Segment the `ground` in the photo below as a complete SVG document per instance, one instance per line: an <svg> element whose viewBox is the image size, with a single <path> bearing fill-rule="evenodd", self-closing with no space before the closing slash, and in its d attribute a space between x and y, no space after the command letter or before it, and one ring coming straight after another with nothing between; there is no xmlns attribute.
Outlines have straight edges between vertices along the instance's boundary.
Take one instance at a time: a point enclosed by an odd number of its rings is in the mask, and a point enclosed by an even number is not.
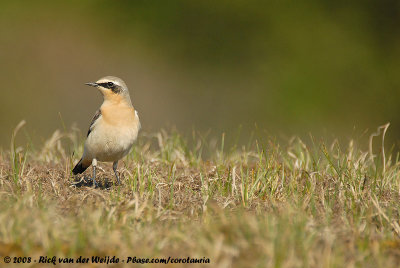
<svg viewBox="0 0 400 268"><path fill-rule="evenodd" d="M197 267L396 267L400 261L400 239L399 212L400 208L399 161L395 154L379 150L379 139L375 138L371 151L363 149L352 141L344 145L337 142L328 145L323 142L304 142L297 138L280 144L273 139L253 139L248 145L226 148L223 137L212 139L196 133L186 140L174 131L151 134L142 133L137 144L119 166L122 185L117 186L110 164L100 163L103 170L98 173L101 188L92 189L90 181L91 167L81 176L73 177L71 170L82 152L83 136L74 131L57 131L43 146L36 147L30 144L18 148L13 137L11 148L2 149L0 156L0 266L4 266L4 257L10 255L12 262L29 262L15 257L31 257L29 266L41 266L38 262L40 256L73 258L74 262L81 256L85 258L115 256L121 260L118 266L133 266L125 263L128 257L178 259L197 258L205 261ZM174 266L188 266L183 263Z"/></svg>

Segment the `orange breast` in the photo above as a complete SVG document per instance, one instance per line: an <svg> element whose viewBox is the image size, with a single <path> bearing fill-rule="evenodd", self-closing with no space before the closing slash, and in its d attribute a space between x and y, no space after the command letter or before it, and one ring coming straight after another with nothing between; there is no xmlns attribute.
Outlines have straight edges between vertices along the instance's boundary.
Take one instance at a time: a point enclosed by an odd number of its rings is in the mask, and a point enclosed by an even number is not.
<svg viewBox="0 0 400 268"><path fill-rule="evenodd" d="M135 111L133 107L124 106L118 105L108 105L104 107L101 107L101 112L104 122L108 124L122 126L129 126L135 123Z"/></svg>

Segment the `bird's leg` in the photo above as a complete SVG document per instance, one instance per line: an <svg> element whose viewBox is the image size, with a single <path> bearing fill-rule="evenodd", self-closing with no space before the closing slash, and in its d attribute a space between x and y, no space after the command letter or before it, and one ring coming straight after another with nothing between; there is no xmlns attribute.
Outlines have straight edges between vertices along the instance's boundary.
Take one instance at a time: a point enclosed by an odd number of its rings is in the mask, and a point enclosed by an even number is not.
<svg viewBox="0 0 400 268"><path fill-rule="evenodd" d="M113 169L118 182L118 185L122 184L121 183L118 175L117 172L118 161L115 161L113 164Z"/></svg>
<svg viewBox="0 0 400 268"><path fill-rule="evenodd" d="M97 160L95 159L92 160L93 172L93 187L96 188L98 186L96 182L96 174Z"/></svg>

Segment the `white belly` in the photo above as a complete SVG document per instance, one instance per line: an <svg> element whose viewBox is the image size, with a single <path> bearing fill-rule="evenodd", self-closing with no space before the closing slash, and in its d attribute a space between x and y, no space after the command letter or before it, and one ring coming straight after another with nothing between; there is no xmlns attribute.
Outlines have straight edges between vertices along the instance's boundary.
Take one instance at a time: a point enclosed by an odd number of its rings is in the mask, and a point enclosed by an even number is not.
<svg viewBox="0 0 400 268"><path fill-rule="evenodd" d="M138 133L138 126L133 125L121 127L122 126L109 125L103 124L100 122L90 134L87 139L85 143L84 159L91 159L95 158L99 161L106 162L113 162L118 160L128 154L131 148L137 137Z"/></svg>

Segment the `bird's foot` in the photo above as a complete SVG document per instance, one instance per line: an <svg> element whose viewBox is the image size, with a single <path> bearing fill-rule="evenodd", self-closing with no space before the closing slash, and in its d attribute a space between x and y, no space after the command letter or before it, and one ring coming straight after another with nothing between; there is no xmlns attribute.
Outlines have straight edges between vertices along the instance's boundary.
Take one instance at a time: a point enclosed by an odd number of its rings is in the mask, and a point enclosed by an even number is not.
<svg viewBox="0 0 400 268"><path fill-rule="evenodd" d="M93 181L92 187L95 188L99 188L99 184L96 182L95 178L92 178L92 183Z"/></svg>
<svg viewBox="0 0 400 268"><path fill-rule="evenodd" d="M115 185L121 185L121 181L120 181L119 177L115 171L116 178L117 180L117 182L114 181Z"/></svg>

